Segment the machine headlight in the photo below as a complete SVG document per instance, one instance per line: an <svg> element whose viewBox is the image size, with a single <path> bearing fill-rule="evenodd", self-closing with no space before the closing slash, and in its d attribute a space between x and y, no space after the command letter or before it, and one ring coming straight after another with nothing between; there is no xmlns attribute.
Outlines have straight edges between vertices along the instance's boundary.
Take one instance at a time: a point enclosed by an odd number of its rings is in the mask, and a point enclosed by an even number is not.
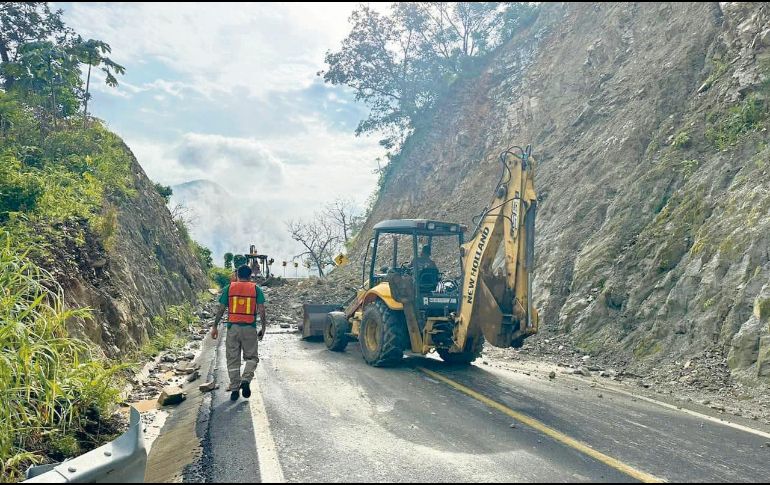
<svg viewBox="0 0 770 485"><path fill-rule="evenodd" d="M428 222L427 229L430 230L435 230L436 226L435 223L431 223L433 222L429 223Z"/></svg>
<svg viewBox="0 0 770 485"><path fill-rule="evenodd" d="M452 227L451 225L449 229L450 231L451 232L457 232L458 228L456 225L452 225Z"/></svg>

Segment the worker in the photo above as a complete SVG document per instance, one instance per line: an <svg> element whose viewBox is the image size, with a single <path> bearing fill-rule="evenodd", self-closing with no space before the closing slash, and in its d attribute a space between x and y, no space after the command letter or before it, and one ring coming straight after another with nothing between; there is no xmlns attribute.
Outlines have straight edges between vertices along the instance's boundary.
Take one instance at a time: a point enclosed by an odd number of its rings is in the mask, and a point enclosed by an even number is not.
<svg viewBox="0 0 770 485"><path fill-rule="evenodd" d="M212 338L216 340L219 334L218 327L225 310L228 310L227 334L225 343L227 365L230 383L227 389L231 394L230 399L235 402L238 398L241 391L244 398L249 398L251 394L250 383L253 378L259 361L258 354L258 341L262 340L265 334L266 326L265 297L260 287L250 281L252 270L246 265L241 265L237 271L237 280L224 288L219 300L220 304L211 331ZM256 317L258 313L261 321L261 329L257 332ZM241 355L246 364L241 374Z"/></svg>
<svg viewBox="0 0 770 485"><path fill-rule="evenodd" d="M414 260L412 265L415 275L419 275L425 268L438 268L434 262L431 258L431 247L429 244L425 244L421 249L421 254Z"/></svg>

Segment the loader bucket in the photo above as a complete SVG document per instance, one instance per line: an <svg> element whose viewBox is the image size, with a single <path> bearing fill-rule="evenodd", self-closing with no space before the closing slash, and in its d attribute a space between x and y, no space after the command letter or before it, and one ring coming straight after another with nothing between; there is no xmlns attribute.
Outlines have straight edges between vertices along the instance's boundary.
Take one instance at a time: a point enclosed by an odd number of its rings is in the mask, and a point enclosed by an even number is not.
<svg viewBox="0 0 770 485"><path fill-rule="evenodd" d="M303 311L302 339L308 339L316 337L323 337L323 334L327 319L327 313L334 311L343 311L343 305L339 304L303 304Z"/></svg>

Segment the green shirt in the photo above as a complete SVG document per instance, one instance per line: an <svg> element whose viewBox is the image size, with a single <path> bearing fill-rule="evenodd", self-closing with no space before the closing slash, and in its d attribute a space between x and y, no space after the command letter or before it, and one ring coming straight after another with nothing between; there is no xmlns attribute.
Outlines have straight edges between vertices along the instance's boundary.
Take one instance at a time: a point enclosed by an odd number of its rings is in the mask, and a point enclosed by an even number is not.
<svg viewBox="0 0 770 485"><path fill-rule="evenodd" d="M226 307L229 307L229 293L230 285L227 285L223 290L221 295L218 302ZM259 286L256 286L256 303L259 305L264 305L265 301L265 297L263 292ZM250 326L256 328L256 317L254 323ZM227 328L231 328L232 324L228 322L227 324Z"/></svg>

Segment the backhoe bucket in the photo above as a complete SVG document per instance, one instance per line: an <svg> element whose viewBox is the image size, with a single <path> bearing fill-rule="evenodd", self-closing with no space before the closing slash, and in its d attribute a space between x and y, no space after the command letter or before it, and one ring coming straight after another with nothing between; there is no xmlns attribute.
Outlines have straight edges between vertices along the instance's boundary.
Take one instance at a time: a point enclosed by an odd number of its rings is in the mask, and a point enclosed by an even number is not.
<svg viewBox="0 0 770 485"><path fill-rule="evenodd" d="M303 304L303 312L302 339L307 339L315 337L323 337L324 330L327 320L327 313L334 311L343 311L343 305L337 304Z"/></svg>

